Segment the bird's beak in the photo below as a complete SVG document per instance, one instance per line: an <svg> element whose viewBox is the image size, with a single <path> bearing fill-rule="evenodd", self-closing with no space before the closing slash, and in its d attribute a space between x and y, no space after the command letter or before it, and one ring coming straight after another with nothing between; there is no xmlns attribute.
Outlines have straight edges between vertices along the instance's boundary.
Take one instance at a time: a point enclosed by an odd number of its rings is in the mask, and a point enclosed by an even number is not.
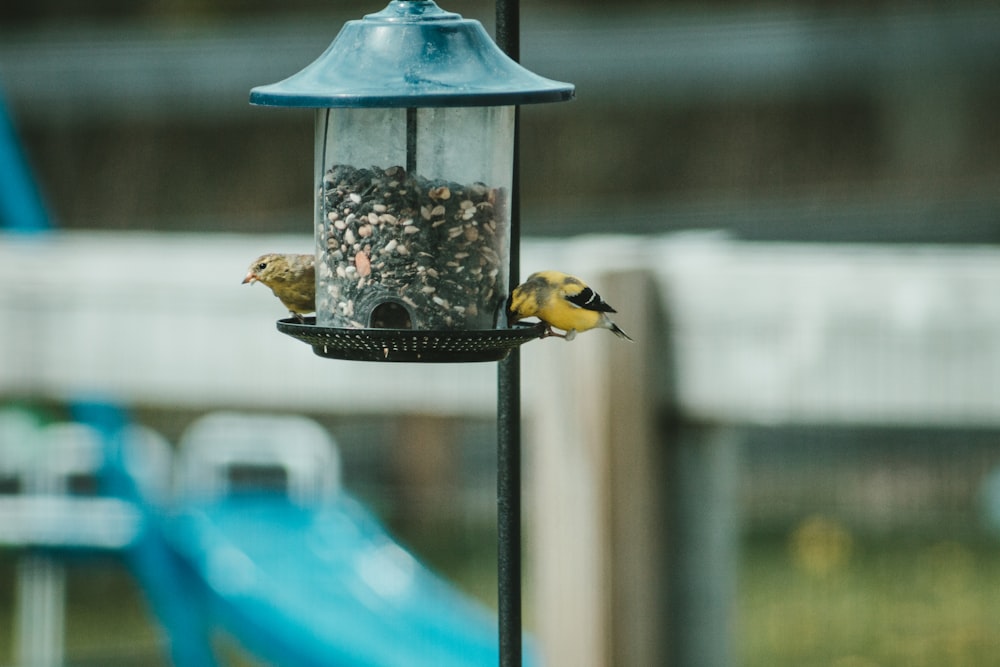
<svg viewBox="0 0 1000 667"><path fill-rule="evenodd" d="M246 275L241 284L252 284L257 281L255 274L251 271Z"/></svg>

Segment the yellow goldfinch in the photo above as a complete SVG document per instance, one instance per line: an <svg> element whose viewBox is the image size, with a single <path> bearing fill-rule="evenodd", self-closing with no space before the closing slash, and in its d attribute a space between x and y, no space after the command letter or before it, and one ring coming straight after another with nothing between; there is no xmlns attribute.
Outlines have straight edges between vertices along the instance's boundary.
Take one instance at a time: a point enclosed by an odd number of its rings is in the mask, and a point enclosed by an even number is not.
<svg viewBox="0 0 1000 667"><path fill-rule="evenodd" d="M270 288L274 294L299 322L305 321L302 315L315 312L315 256L310 254L287 254L271 253L260 256L251 264L245 277L241 283L245 284L259 282Z"/></svg>
<svg viewBox="0 0 1000 667"><path fill-rule="evenodd" d="M544 271L531 274L528 279L512 291L509 309L512 323L527 317L536 317L548 326L546 335L559 336L571 341L577 333L595 328L607 328L619 337L632 341L630 337L611 321L607 314L617 312L580 279L558 271ZM563 330L566 334L558 334L552 331L553 327Z"/></svg>

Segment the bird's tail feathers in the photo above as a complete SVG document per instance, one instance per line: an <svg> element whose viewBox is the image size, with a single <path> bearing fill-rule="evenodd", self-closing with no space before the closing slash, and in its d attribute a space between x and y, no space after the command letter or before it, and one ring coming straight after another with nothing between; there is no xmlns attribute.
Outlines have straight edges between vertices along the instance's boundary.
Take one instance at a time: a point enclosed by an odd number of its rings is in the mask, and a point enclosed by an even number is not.
<svg viewBox="0 0 1000 667"><path fill-rule="evenodd" d="M606 313L602 313L597 326L605 328L609 330L619 337L629 341L634 342L634 340L629 336L608 317Z"/></svg>
<svg viewBox="0 0 1000 667"><path fill-rule="evenodd" d="M611 322L610 330L617 336L634 343L634 340L615 324Z"/></svg>

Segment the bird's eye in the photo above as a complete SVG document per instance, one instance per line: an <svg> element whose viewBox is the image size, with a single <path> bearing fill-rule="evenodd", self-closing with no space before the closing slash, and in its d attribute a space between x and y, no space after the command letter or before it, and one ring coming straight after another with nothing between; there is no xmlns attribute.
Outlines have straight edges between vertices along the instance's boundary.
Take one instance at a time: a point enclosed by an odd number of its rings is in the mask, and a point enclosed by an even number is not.
<svg viewBox="0 0 1000 667"><path fill-rule="evenodd" d="M265 262L261 262L255 267L257 271L262 271L267 267L267 263Z"/></svg>

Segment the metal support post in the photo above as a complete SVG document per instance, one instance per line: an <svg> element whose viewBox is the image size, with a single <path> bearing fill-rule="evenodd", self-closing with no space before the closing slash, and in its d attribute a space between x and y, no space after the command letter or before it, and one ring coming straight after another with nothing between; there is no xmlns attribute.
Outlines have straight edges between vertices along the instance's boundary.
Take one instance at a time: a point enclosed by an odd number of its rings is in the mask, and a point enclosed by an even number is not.
<svg viewBox="0 0 1000 667"><path fill-rule="evenodd" d="M498 604L499 660L501 667L518 667L522 664L521 573L521 555L520 494L521 490L520 375L520 352L515 348L509 356L498 364ZM510 290L516 285L519 279L520 221L519 132L519 110L515 110L515 125L512 186L510 213ZM500 48L515 61L519 60L519 0L496 0L496 40Z"/></svg>

